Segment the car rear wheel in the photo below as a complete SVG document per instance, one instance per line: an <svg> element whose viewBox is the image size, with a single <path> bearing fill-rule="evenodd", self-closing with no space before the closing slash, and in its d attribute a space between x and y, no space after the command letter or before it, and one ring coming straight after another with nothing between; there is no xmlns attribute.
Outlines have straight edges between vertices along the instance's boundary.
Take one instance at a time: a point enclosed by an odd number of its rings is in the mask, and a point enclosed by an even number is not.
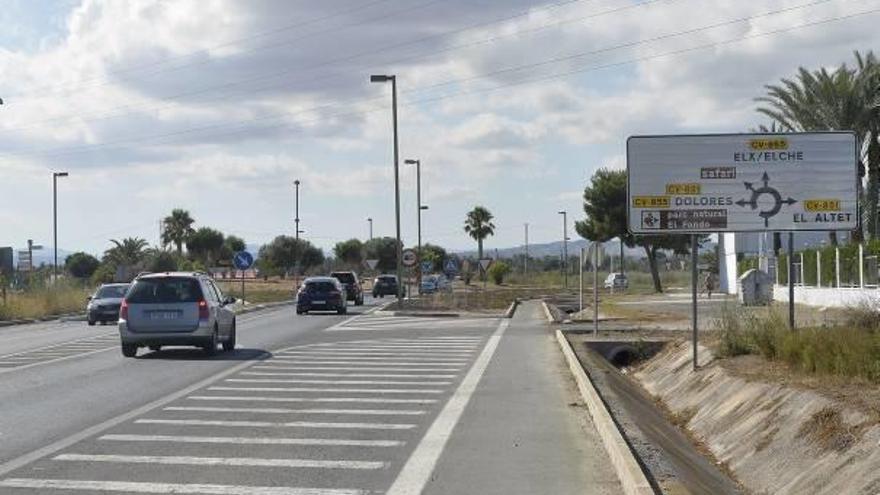
<svg viewBox="0 0 880 495"><path fill-rule="evenodd" d="M363 296L360 296L357 300L356 298L355 304L356 306L360 306L364 304L364 301Z"/></svg>
<svg viewBox="0 0 880 495"><path fill-rule="evenodd" d="M218 330L216 326L215 326L214 330L210 339L208 343L203 346L204 351L211 356L215 355L217 352L217 348L219 343Z"/></svg>
<svg viewBox="0 0 880 495"><path fill-rule="evenodd" d="M123 356L127 358L131 358L136 357L138 346L135 344L130 344L122 343L121 346L121 351Z"/></svg>
<svg viewBox="0 0 880 495"><path fill-rule="evenodd" d="M339 315L343 315L347 313L347 307L345 306L343 306L337 310Z"/></svg>
<svg viewBox="0 0 880 495"><path fill-rule="evenodd" d="M96 320L92 319L88 319L87 322L89 326L95 326L96 322Z"/></svg>
<svg viewBox="0 0 880 495"><path fill-rule="evenodd" d="M234 350L236 345L236 325L233 320L233 323L230 334L227 340L222 344L224 352L230 352Z"/></svg>

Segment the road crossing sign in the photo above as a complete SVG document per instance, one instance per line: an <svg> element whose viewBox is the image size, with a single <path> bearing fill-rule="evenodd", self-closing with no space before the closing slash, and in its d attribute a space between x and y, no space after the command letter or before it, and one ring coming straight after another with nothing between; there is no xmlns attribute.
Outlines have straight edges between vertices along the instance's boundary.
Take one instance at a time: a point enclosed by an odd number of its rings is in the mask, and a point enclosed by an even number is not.
<svg viewBox="0 0 880 495"><path fill-rule="evenodd" d="M423 273L430 272L433 270L433 265L435 264L431 261L423 261L420 266Z"/></svg>
<svg viewBox="0 0 880 495"><path fill-rule="evenodd" d="M450 258L451 259L447 259L444 265L444 272L448 274L454 274L458 272L458 268L456 263L455 260Z"/></svg>

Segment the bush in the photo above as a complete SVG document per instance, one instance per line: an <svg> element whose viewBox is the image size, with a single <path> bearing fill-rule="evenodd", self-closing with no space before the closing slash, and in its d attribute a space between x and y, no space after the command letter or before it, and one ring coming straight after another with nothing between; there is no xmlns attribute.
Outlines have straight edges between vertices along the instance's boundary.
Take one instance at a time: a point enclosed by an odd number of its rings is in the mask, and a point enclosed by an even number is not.
<svg viewBox="0 0 880 495"><path fill-rule="evenodd" d="M877 323L878 308L868 305L863 305L853 311L848 324L831 328L808 328L789 331L785 317L778 311L771 311L763 315L734 306L724 307L716 324L720 336L716 354L722 357L731 357L744 354L758 354L769 360L778 360L806 373L849 378L856 377L880 383L880 330Z"/></svg>
<svg viewBox="0 0 880 495"><path fill-rule="evenodd" d="M495 261L489 268L487 274L492 280L496 285L501 285L504 279L511 271L511 267L506 263L502 261Z"/></svg>

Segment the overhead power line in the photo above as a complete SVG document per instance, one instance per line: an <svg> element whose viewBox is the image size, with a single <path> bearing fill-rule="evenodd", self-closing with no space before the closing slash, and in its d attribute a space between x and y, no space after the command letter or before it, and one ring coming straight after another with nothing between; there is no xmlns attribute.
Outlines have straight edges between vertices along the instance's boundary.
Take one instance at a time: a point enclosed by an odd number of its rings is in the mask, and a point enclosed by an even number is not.
<svg viewBox="0 0 880 495"><path fill-rule="evenodd" d="M801 29L823 25L878 13L880 9L870 10L828 18L764 32L751 34L718 42L712 42L675 50L644 56L606 64L575 69L559 73L549 74L481 89L459 91L435 97L420 99L400 104L401 108L432 103L456 97L489 93L513 87L537 83L583 73L602 70L667 57L671 57L759 38L781 34ZM234 125L241 127L257 122L288 117L315 109L308 109L301 112L276 115L232 124L220 124L159 135L125 139L103 143L24 154L36 156L56 156L82 153L122 145L154 140L161 140ZM288 127L293 125L302 126L335 118L357 116L388 109L384 105L372 109L342 112L323 116L319 118L305 121L299 121L294 124L284 123L262 128L263 130ZM244 132L254 131L254 127L244 127L235 130L209 135L216 138L232 136ZM13 156L23 154L13 152L5 154ZM361 102L379 99L372 98Z"/></svg>

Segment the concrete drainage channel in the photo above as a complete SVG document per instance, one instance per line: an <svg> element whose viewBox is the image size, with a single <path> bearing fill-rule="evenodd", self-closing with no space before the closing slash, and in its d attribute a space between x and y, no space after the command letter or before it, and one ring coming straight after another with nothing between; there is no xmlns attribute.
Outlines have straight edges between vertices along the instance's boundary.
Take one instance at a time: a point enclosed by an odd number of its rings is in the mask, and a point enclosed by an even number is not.
<svg viewBox="0 0 880 495"><path fill-rule="evenodd" d="M596 338L582 332L562 332L557 330L557 337L608 453L627 494L667 493L674 494L736 494L742 491L715 463L702 453L690 438L671 422L650 396L625 375L627 367L641 360L649 358L662 350L666 342L662 340L639 340L623 338Z"/></svg>

